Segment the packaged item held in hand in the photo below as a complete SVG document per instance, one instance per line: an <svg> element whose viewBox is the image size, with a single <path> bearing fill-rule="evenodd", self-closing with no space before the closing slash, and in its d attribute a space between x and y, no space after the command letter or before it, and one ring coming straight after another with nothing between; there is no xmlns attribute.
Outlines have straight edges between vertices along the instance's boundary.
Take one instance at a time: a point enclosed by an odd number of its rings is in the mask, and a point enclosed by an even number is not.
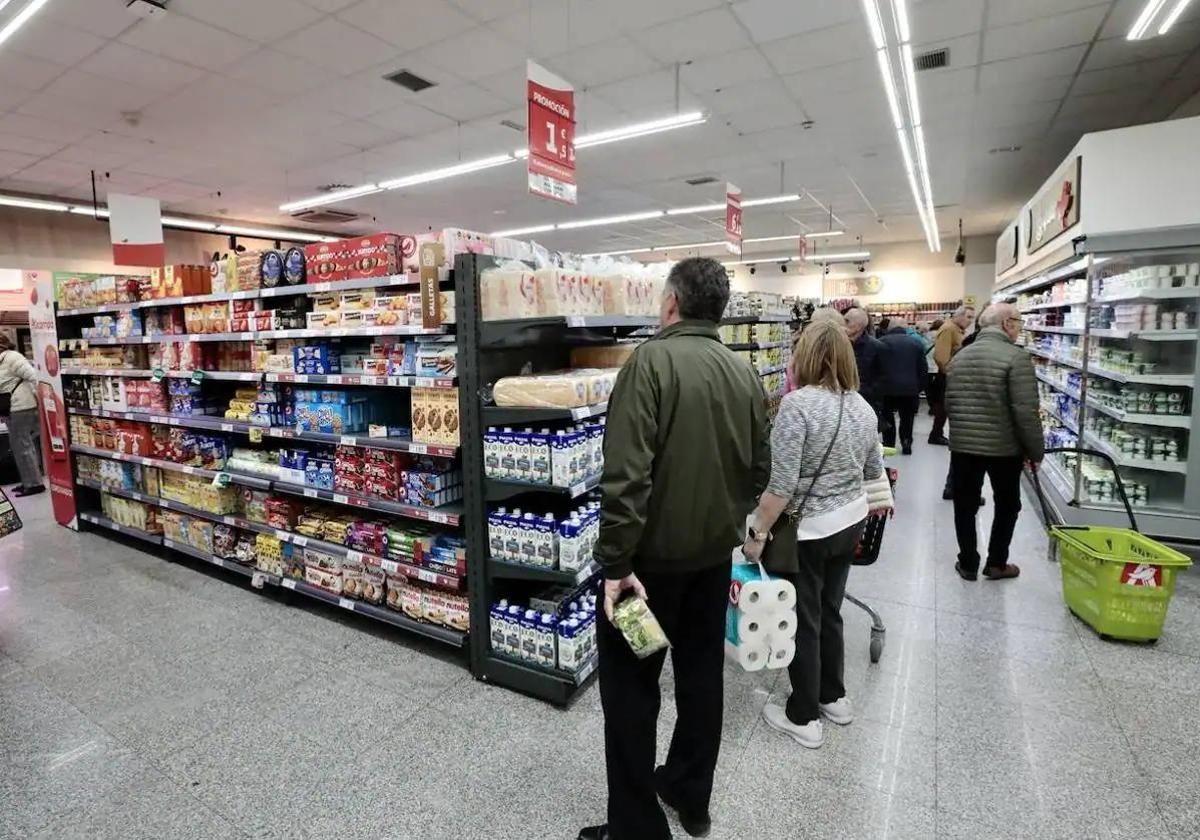
<svg viewBox="0 0 1200 840"><path fill-rule="evenodd" d="M643 599L635 596L625 599L615 607L613 613L614 623L639 659L644 659L652 654L669 647L670 643L657 619Z"/></svg>

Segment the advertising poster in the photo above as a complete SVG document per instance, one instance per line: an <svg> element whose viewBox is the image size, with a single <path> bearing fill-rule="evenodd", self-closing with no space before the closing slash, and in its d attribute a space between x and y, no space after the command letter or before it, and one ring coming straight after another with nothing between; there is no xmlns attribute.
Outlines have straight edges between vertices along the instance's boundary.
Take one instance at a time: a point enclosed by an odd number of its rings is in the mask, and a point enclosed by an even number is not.
<svg viewBox="0 0 1200 840"><path fill-rule="evenodd" d="M575 135L576 117L574 91L571 84L532 61L527 61L527 92L528 104L527 141L528 155L527 159L528 187L530 193L573 205L577 203L577 189L575 173Z"/></svg>
<svg viewBox="0 0 1200 840"><path fill-rule="evenodd" d="M55 309L55 276L48 271L26 271L22 273L23 288L29 302L29 320L34 357L34 366L38 374L37 396L41 425L41 437L44 461L55 519L59 524L78 530L76 502L71 472L69 441L60 367Z"/></svg>
<svg viewBox="0 0 1200 840"><path fill-rule="evenodd" d="M727 183L726 196L726 245L730 254L740 255L742 251L742 195L740 189L731 183Z"/></svg>

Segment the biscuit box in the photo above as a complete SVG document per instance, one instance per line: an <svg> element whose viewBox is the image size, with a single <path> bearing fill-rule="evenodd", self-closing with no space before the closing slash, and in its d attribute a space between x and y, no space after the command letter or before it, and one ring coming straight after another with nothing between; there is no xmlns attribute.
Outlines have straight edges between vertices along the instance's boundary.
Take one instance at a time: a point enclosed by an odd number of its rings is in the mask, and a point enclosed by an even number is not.
<svg viewBox="0 0 1200 840"><path fill-rule="evenodd" d="M346 255L346 279L382 277L399 274L404 271L403 263L406 249L414 254L417 247L415 237L392 233L380 233L342 241Z"/></svg>
<svg viewBox="0 0 1200 840"><path fill-rule="evenodd" d="M347 279L346 269L348 262L346 241L314 243L305 245L304 252L307 279L309 283L336 281Z"/></svg>

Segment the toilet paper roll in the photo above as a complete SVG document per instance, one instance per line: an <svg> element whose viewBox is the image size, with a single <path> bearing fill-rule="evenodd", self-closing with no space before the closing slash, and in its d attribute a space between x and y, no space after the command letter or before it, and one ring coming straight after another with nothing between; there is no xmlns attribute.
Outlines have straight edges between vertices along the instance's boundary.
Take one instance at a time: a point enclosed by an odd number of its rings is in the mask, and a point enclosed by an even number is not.
<svg viewBox="0 0 1200 840"><path fill-rule="evenodd" d="M751 580L742 583L740 595L737 603L738 607L744 611L748 611L768 608L774 602L776 595L775 581Z"/></svg>
<svg viewBox="0 0 1200 840"><path fill-rule="evenodd" d="M788 581L773 579L770 583L769 601L773 610L793 611L796 603L796 595L794 586Z"/></svg>
<svg viewBox="0 0 1200 840"><path fill-rule="evenodd" d="M726 642L725 650L727 659L746 671L751 672L759 671L767 667L770 656L767 646L761 643L743 643L739 645Z"/></svg>
<svg viewBox="0 0 1200 840"><path fill-rule="evenodd" d="M770 647L769 656L766 667L769 669L782 669L787 667L791 662L795 655L795 644L791 641L785 642L773 642Z"/></svg>
<svg viewBox="0 0 1200 840"><path fill-rule="evenodd" d="M765 640L768 632L774 625L774 616L769 614L761 615L743 612L738 617L737 627L739 643L760 643Z"/></svg>
<svg viewBox="0 0 1200 840"><path fill-rule="evenodd" d="M767 633L773 641L793 640L796 634L796 617L794 611L772 612L769 616L763 619L763 623L767 629Z"/></svg>

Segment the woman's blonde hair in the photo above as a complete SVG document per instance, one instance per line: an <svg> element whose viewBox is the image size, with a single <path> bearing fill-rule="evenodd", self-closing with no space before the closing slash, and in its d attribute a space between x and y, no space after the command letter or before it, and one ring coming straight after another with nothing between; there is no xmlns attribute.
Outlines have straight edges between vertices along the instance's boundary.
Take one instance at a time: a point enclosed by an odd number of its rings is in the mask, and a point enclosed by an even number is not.
<svg viewBox="0 0 1200 840"><path fill-rule="evenodd" d="M836 392L859 390L859 378L853 348L842 327L830 321L823 320L811 323L805 328L794 349L789 372L796 389L808 385L816 385Z"/></svg>

